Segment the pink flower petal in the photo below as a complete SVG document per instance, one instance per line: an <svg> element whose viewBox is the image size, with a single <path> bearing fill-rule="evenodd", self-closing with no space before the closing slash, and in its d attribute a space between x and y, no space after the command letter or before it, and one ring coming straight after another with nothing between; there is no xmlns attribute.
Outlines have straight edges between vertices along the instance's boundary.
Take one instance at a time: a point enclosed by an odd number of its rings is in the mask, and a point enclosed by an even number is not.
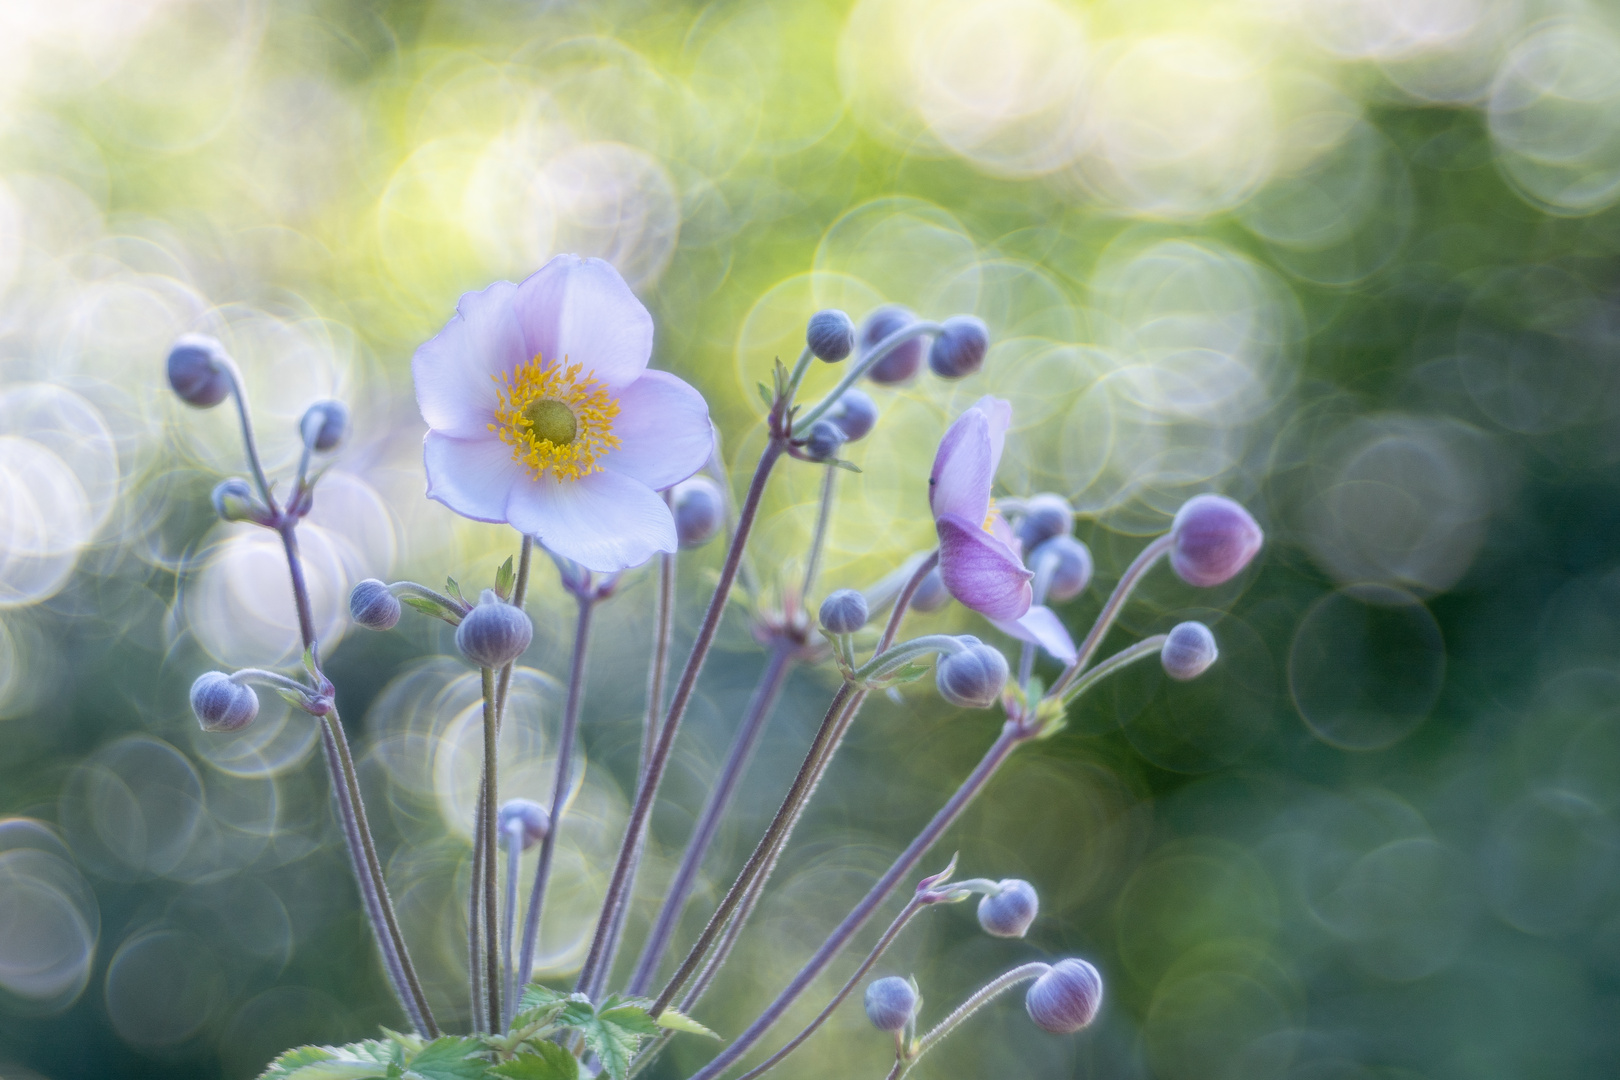
<svg viewBox="0 0 1620 1080"><path fill-rule="evenodd" d="M559 481L548 474L539 481L525 479L514 487L508 507L510 523L522 532L535 537L550 550L597 572L612 572L640 565L657 552L675 552L678 540L671 511L658 494L640 481L616 472L603 471L572 481Z"/></svg>
<svg viewBox="0 0 1620 1080"><path fill-rule="evenodd" d="M965 605L993 619L1015 620L1027 613L1032 601L1031 574L1010 549L974 523L950 514L935 521L941 545L939 567L942 580L952 595Z"/></svg>
<svg viewBox="0 0 1620 1080"><path fill-rule="evenodd" d="M541 355L548 365L565 361L577 365L614 390L627 387L643 374L650 357L653 339L652 317L612 266L599 259L560 254L517 286L515 302L517 320L522 328L528 356Z"/></svg>
<svg viewBox="0 0 1620 1080"><path fill-rule="evenodd" d="M459 439L431 430L424 439L424 461L428 482L427 495L458 513L475 520L498 523L507 521L508 504L514 487L527 479L527 472L513 457L512 448L486 433L481 438Z"/></svg>
<svg viewBox="0 0 1620 1080"><path fill-rule="evenodd" d="M930 505L936 519L950 514L980 525L989 512L991 487L994 475L988 417L981 411L971 408L955 421L942 438L930 476Z"/></svg>
<svg viewBox="0 0 1620 1080"><path fill-rule="evenodd" d="M993 624L1004 633L1019 640L1034 643L1065 664L1071 664L1077 657L1077 649L1072 639L1055 612L1043 605L1034 605L1018 620L992 620Z"/></svg>
<svg viewBox="0 0 1620 1080"><path fill-rule="evenodd" d="M457 312L439 333L416 350L411 363L419 408L430 428L458 438L477 438L486 435L497 402L495 376L530 358L512 304L519 286L501 280L480 291L465 293L458 303Z"/></svg>
<svg viewBox="0 0 1620 1080"><path fill-rule="evenodd" d="M712 451L713 433L706 402L694 388L676 376L660 371L649 370L619 393L619 413L613 424L613 434L620 439L620 446L600 459L604 468L630 477L655 490L663 490L693 475L708 459Z"/></svg>

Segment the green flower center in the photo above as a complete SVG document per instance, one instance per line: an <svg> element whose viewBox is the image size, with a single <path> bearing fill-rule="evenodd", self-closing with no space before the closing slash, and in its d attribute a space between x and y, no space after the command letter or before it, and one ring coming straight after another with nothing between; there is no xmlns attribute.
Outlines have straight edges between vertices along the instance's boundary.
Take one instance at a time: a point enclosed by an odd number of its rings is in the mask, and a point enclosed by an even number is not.
<svg viewBox="0 0 1620 1080"><path fill-rule="evenodd" d="M563 402L548 398L540 398L529 404L522 413L530 422L532 432L536 439L548 441L557 446L564 446L573 442L577 432L577 422L574 412Z"/></svg>

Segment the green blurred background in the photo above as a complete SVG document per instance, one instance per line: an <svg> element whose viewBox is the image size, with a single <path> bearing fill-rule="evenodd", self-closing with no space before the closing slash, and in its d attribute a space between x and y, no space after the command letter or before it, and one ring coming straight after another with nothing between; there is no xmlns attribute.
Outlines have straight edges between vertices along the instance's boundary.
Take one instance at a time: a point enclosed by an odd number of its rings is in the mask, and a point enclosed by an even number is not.
<svg viewBox="0 0 1620 1080"><path fill-rule="evenodd" d="M874 391L885 416L843 479L824 583L864 587L931 540L923 477L947 419L987 392L1015 406L1001 490L1073 496L1100 579L1061 613L1082 632L1114 577L1191 492L1221 489L1250 505L1269 533L1257 567L1226 587L1198 592L1156 571L1114 641L1197 616L1214 626L1223 660L1196 684L1134 670L1074 709L1069 731L1021 752L928 862L1036 884L1043 915L1024 942L985 938L966 905L929 913L878 970L918 976L929 1022L996 973L1027 959L1082 954L1103 970L1109 997L1098 1025L1073 1039L1045 1035L1011 997L971 1021L917 1075L1282 1080L1604 1077L1620 1074L1620 293L1620 16L1607 4L1529 0L1236 0L1083 4L1056 0L669 3L12 0L0 7L0 948L0 1076L251 1078L278 1049L401 1025L361 921L308 720L269 701L246 733L204 737L184 703L190 679L208 667L288 664L297 633L274 537L212 520L206 493L243 463L227 410L187 411L163 387L162 357L181 331L217 334L244 366L270 468L288 472L302 408L325 395L349 401L355 422L303 533L318 616L402 917L442 1019L465 1017L463 919L478 689L438 625L412 618L385 636L350 632L342 599L366 575L484 585L516 540L426 502L408 358L467 290L530 272L556 251L609 258L655 312L656 358L707 394L736 480L762 445L755 383L797 352L811 311L903 302L929 318L976 311L996 343L980 374ZM736 1033L964 775L997 731L994 715L952 712L926 684L866 709L701 1020ZM585 767L566 824L541 963L559 977L576 967L624 818L639 733L651 587L643 570L603 612L587 702ZM763 660L739 610L706 672L655 819L634 948ZM834 684L825 665L796 673L684 931L688 938L767 820ZM544 567L501 790L544 797L572 617ZM788 461L775 477L754 549L767 591L803 559L820 470ZM892 1051L852 1004L782 1076L882 1076ZM682 560L679 658L718 560L712 548ZM709 1050L683 1038L652 1076L686 1076ZM917 625L993 634L957 607ZM795 1017L814 1011L855 961L856 950Z"/></svg>

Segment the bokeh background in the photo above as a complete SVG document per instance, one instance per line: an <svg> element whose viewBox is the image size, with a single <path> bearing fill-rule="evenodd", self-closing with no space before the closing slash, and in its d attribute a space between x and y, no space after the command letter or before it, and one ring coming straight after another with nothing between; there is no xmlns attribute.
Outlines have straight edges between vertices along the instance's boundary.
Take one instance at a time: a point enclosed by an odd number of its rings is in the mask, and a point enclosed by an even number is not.
<svg viewBox="0 0 1620 1080"><path fill-rule="evenodd" d="M360 918L308 720L270 700L246 733L203 736L184 703L190 679L212 666L288 664L296 632L274 538L211 518L208 489L244 466L227 410L188 411L162 385L167 344L185 330L219 335L244 367L271 471L291 469L297 415L325 395L349 401L355 421L303 532L319 620L403 918L442 1018L464 1017L462 926L478 690L438 624L411 618L386 636L352 632L342 599L366 575L485 585L516 539L425 501L408 359L468 291L570 251L611 259L656 315L656 357L707 394L736 480L762 444L755 383L797 353L810 311L903 302L929 318L976 311L996 342L977 376L874 391L885 415L842 479L825 584L866 586L929 542L925 470L947 419L985 392L1014 402L1002 490L1073 496L1099 580L1061 613L1082 631L1115 575L1191 492L1221 489L1250 505L1269 531L1263 559L1235 583L1199 592L1158 571L1114 641L1198 616L1215 627L1223 660L1194 685L1135 670L1074 710L1069 731L1020 753L929 862L960 848L964 873L1034 881L1043 916L1020 943L983 937L967 905L928 913L879 970L917 974L931 1021L991 976L1028 958L1085 955L1103 970L1109 997L1099 1024L1076 1038L1047 1037L1010 997L970 1022L917 1075L1320 1080L1606 1077L1620 1072L1620 474L1620 12L1578 0L924 0L540 3L514 0L11 0L0 7L0 1004L0 1076L251 1077L284 1046L358 1038L399 1023ZM721 1033L736 1033L941 801L995 735L996 717L948 710L924 684L863 714L730 969L698 1013ZM623 820L640 727L651 587L641 571L603 612L543 966L559 978L574 968ZM656 898L762 661L740 605L704 678L658 813L642 893ZM572 617L543 565L501 789L544 797ZM711 902L764 826L833 685L825 665L797 671L698 899ZM753 555L767 602L803 557L820 471L791 461L775 477ZM890 1048L851 1005L782 1076L883 1075ZM681 651L719 556L711 548L681 560ZM653 1075L686 1076L709 1050L683 1037ZM956 608L918 625L992 633Z"/></svg>

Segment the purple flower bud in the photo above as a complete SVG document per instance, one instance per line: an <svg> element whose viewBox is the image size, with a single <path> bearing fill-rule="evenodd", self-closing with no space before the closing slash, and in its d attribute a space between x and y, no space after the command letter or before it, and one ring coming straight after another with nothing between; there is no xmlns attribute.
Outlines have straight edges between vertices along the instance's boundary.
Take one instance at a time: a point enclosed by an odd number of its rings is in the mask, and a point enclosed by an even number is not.
<svg viewBox="0 0 1620 1080"><path fill-rule="evenodd" d="M259 699L250 687L234 682L223 672L211 671L197 677L190 690L190 705L202 728L211 732L234 732L246 727L255 719L259 708Z"/></svg>
<svg viewBox="0 0 1620 1080"><path fill-rule="evenodd" d="M1259 550L1263 541L1263 532L1248 511L1230 498L1213 494L1201 494L1187 501L1176 514L1171 527L1172 542L1171 563L1176 573L1189 584L1206 588L1222 584L1243 570Z"/></svg>
<svg viewBox="0 0 1620 1080"><path fill-rule="evenodd" d="M480 667L498 668L514 660L527 649L532 639L533 627L530 618L520 608L504 602L491 590L485 589L479 602L463 619L456 631L457 646L465 657Z"/></svg>
<svg viewBox="0 0 1620 1080"><path fill-rule="evenodd" d="M884 1031L895 1032L903 1030L910 1021L918 1005L918 995L909 980L895 976L889 976L870 983L864 995L865 1009L869 1019L876 1028Z"/></svg>
<svg viewBox="0 0 1620 1080"><path fill-rule="evenodd" d="M401 616L402 608L400 601L390 592L386 584L376 579L365 579L356 585L351 592L349 600L350 615L356 623L373 630L384 631L391 629L397 624Z"/></svg>
<svg viewBox="0 0 1620 1080"><path fill-rule="evenodd" d="M920 368L923 358L924 342L919 338L914 338L901 345L873 366L866 376L874 382L884 384L896 384L911 378ZM887 305L872 312L864 322L860 335L860 343L863 354L895 332L916 321L915 315L907 308L897 305Z"/></svg>
<svg viewBox="0 0 1620 1080"><path fill-rule="evenodd" d="M952 598L936 566L925 576L915 592L910 605L911 609L924 613L934 612L944 607Z"/></svg>
<svg viewBox="0 0 1620 1080"><path fill-rule="evenodd" d="M318 452L328 452L339 444L347 432L349 421L348 409L342 402L335 400L325 400L310 406L304 414L300 422L300 434L307 447Z"/></svg>
<svg viewBox="0 0 1620 1080"><path fill-rule="evenodd" d="M1217 659L1218 651L1214 636L1207 626L1200 622L1188 621L1176 625L1168 634L1161 650L1161 661L1167 674L1178 681L1188 681L1203 673Z"/></svg>
<svg viewBox="0 0 1620 1080"><path fill-rule="evenodd" d="M267 508L260 502L252 486L244 478L234 477L220 482L211 492L211 502L220 519L228 522L245 521L264 522L268 516Z"/></svg>
<svg viewBox="0 0 1620 1080"><path fill-rule="evenodd" d="M965 652L941 655L936 666L936 685L942 696L953 705L965 708L986 708L997 702L1009 676L1008 663L999 651L971 637L964 636L959 639L969 644Z"/></svg>
<svg viewBox="0 0 1620 1080"><path fill-rule="evenodd" d="M1068 1034L1081 1030L1092 1022L1101 1004L1103 991L1100 975L1090 963L1079 959L1063 959L1036 980L1026 995L1026 1009L1032 1020L1042 1028L1055 1034Z"/></svg>
<svg viewBox="0 0 1620 1080"><path fill-rule="evenodd" d="M1038 913L1038 898L1032 884L1015 878L1000 881L1001 892L995 896L985 895L980 902L976 911L983 930L994 936L1008 938L1024 936Z"/></svg>
<svg viewBox="0 0 1620 1080"><path fill-rule="evenodd" d="M957 315L944 320L942 332L936 336L929 350L928 361L931 370L941 378L956 379L976 372L981 367L988 348L988 329L983 321L972 315Z"/></svg>
<svg viewBox="0 0 1620 1080"><path fill-rule="evenodd" d="M231 381L222 361L225 355L223 346L214 338L198 334L186 334L177 339L167 359L167 377L172 388L183 401L197 408L210 408L218 404L231 392Z"/></svg>
<svg viewBox="0 0 1620 1080"><path fill-rule="evenodd" d="M834 458L846 439L844 432L836 423L827 419L820 419L813 424L804 443L804 452L809 459L815 461L826 461Z"/></svg>
<svg viewBox="0 0 1620 1080"><path fill-rule="evenodd" d="M1060 535L1045 541L1034 551L1029 561L1031 566L1039 566L1043 559L1053 560L1046 598L1060 602L1071 599L1085 590L1092 576L1093 562L1088 547L1070 535Z"/></svg>
<svg viewBox="0 0 1620 1080"><path fill-rule="evenodd" d="M850 388L843 393L826 417L842 429L847 441L853 442L865 437L874 428L879 416L877 405L869 395L856 388Z"/></svg>
<svg viewBox="0 0 1620 1080"><path fill-rule="evenodd" d="M1055 493L1039 493L1026 500L1024 514L1017 526L1016 533L1026 553L1032 552L1042 543L1055 537L1071 534L1075 517L1072 508L1067 499Z"/></svg>
<svg viewBox="0 0 1620 1080"><path fill-rule="evenodd" d="M852 319L844 312L835 308L816 312L809 321L807 328L807 343L813 355L825 362L834 363L844 360L853 351L855 339L855 329Z"/></svg>
<svg viewBox="0 0 1620 1080"><path fill-rule="evenodd" d="M828 595L822 603L819 612L820 624L830 632L836 634L846 634L855 632L865 625L869 616L868 606L864 596L859 592L851 589L839 589Z"/></svg>
<svg viewBox="0 0 1620 1080"><path fill-rule="evenodd" d="M725 518L725 498L719 486L706 476L695 475L673 486L671 494L675 524L680 546L684 548L694 548L704 546L722 530Z"/></svg>
<svg viewBox="0 0 1620 1080"><path fill-rule="evenodd" d="M498 834L500 843L509 848L514 823L521 824L521 848L526 851L541 842L550 830L550 817L546 808L533 800L517 798L505 802L498 811Z"/></svg>

